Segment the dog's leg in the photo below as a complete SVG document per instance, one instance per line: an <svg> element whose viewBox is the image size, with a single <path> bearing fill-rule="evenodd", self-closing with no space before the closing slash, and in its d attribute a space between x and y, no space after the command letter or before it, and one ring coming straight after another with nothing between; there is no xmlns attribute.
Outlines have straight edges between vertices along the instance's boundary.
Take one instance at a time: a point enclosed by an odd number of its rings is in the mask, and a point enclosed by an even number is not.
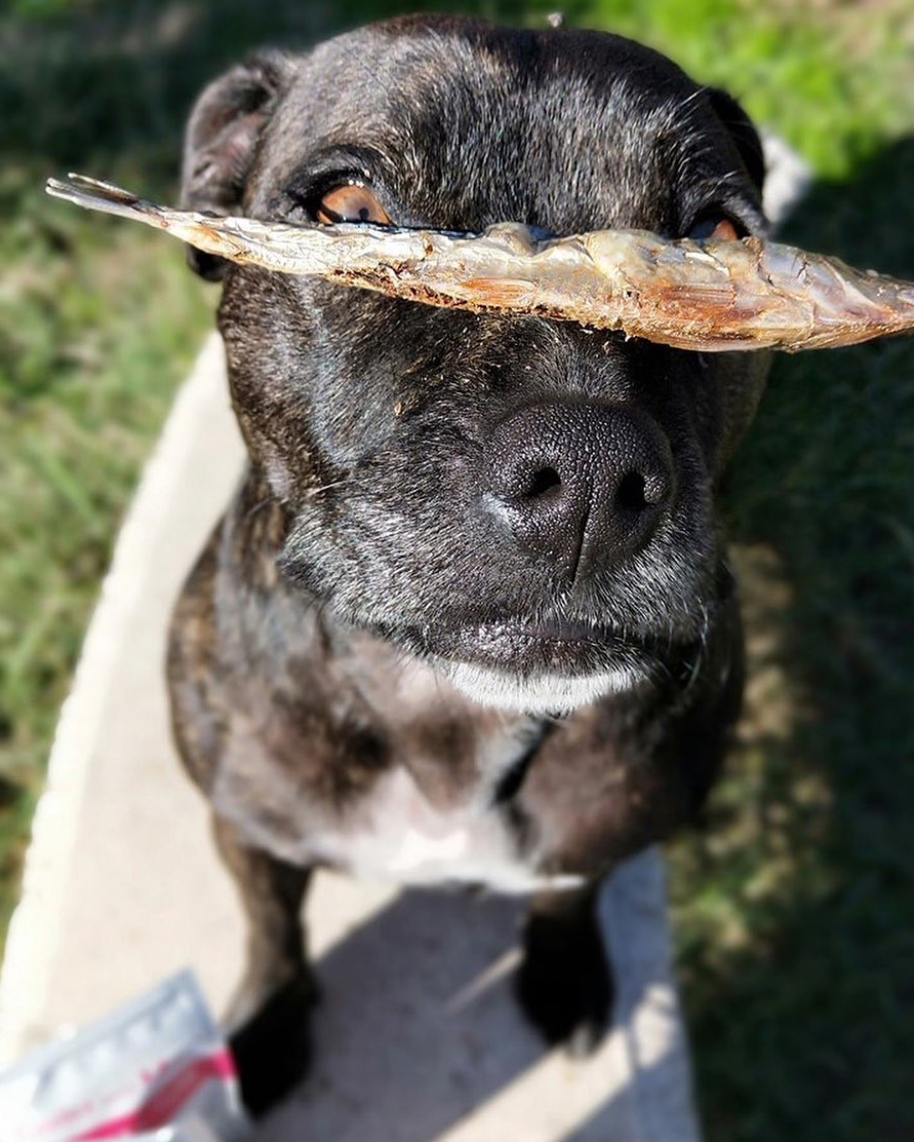
<svg viewBox="0 0 914 1142"><path fill-rule="evenodd" d="M301 910L311 870L292 866L243 843L232 825L216 816L214 829L219 850L236 881L249 924L248 960L246 973L226 1018L245 1105L254 1116L262 1114L300 1081L309 1059L309 1014L317 996L317 988L307 959Z"/></svg>
<svg viewBox="0 0 914 1142"><path fill-rule="evenodd" d="M516 980L516 991L524 1013L550 1044L564 1043L572 1055L580 1057L594 1050L607 1026L613 992L611 972L599 927L596 909L599 881L577 890L547 892L532 897L523 932L523 959Z"/></svg>

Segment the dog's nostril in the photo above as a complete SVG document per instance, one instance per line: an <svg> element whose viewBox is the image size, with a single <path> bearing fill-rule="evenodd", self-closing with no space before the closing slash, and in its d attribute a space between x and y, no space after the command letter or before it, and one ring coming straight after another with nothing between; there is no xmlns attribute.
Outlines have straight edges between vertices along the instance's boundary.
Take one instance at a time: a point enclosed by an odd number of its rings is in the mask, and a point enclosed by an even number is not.
<svg viewBox="0 0 914 1142"><path fill-rule="evenodd" d="M618 486L615 497L615 506L622 511L632 513L643 511L647 506L649 501L646 494L646 485L644 477L636 471L629 471L623 477Z"/></svg>
<svg viewBox="0 0 914 1142"><path fill-rule="evenodd" d="M649 468L646 473L633 469L625 473L617 487L614 499L616 509L629 514L635 514L643 512L649 508L663 505L669 498L671 490L669 481L661 470L653 471Z"/></svg>
<svg viewBox="0 0 914 1142"><path fill-rule="evenodd" d="M533 499L541 498L547 493L561 485L561 479L558 473L554 468L546 467L534 473L529 483L526 493L526 499Z"/></svg>

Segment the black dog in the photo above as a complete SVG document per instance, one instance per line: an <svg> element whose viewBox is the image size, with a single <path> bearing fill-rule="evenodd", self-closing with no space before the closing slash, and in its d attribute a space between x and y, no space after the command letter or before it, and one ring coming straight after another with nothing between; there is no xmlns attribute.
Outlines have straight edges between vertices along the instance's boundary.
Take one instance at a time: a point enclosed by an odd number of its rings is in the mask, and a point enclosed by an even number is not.
<svg viewBox="0 0 914 1142"><path fill-rule="evenodd" d="M213 803L219 845L242 891L252 925L250 970L234 1013L243 1089L250 1107L261 1110L294 1079L303 1061L305 1013L314 996L299 915L311 868L322 864L419 883L465 881L533 894L518 989L525 1010L550 1041L592 1042L607 1017L612 992L592 906L601 879L620 861L694 814L716 772L740 700L742 636L715 516L715 487L761 396L767 362L756 354L703 356L537 319L474 317L304 279L233 266L191 251L197 271L225 282L218 322L227 348L232 397L251 460L244 483L194 570L176 611L169 665L176 736L189 771ZM588 32L505 30L461 19L400 19L335 39L304 56L257 55L204 90L188 127L183 198L186 207L301 222L362 221L474 231L510 219L559 233L634 226L674 237L761 233L762 149L748 119L725 93L698 87L662 56L618 37Z"/></svg>

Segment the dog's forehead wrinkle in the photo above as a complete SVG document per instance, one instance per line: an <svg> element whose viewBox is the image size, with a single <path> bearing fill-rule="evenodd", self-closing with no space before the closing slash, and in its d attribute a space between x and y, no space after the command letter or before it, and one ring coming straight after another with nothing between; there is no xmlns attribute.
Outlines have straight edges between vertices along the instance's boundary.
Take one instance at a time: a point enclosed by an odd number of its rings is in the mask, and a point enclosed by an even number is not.
<svg viewBox="0 0 914 1142"><path fill-rule="evenodd" d="M447 136L423 156L423 165L441 193L478 226L509 217L538 224L562 232L589 226L621 223L662 224L667 214L659 159L648 133L638 137L623 129L623 114L617 112L611 99L591 115L572 114L569 108L585 106L586 92L571 77L560 92L539 92L538 98L527 99L523 90L474 92L463 109L457 102ZM433 99L423 100L422 137L427 138L436 113ZM468 152L472 170L466 170Z"/></svg>
<svg viewBox="0 0 914 1142"><path fill-rule="evenodd" d="M389 180L408 206L414 201L419 217L407 221L470 227L506 220L531 221L560 231L598 225L632 225L668 228L671 216L663 174L670 159L664 152L677 120L697 119L700 90L671 63L618 37L599 36L600 50L582 51L575 37L499 32L479 26L469 38L465 28L422 24L403 36L344 36L323 46L301 63L299 76L271 128L271 169L278 167L277 157L302 152L305 136L310 144L371 145L386 168L377 174ZM642 125L637 133L625 129L633 117ZM625 68L634 56L641 65L633 74Z"/></svg>

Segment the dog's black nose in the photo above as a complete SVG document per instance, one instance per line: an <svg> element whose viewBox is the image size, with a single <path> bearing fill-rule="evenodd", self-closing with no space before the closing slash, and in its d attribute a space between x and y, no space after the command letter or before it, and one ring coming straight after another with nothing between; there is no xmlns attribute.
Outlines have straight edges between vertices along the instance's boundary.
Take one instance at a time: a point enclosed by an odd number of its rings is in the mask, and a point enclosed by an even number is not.
<svg viewBox="0 0 914 1142"><path fill-rule="evenodd" d="M505 519L519 544L534 553L547 555L573 580L579 572L630 555L642 548L656 529L664 506L671 501L674 490L673 464L668 441L659 426L645 414L629 408L611 405L542 403L515 412L495 429L488 449L488 505Z"/></svg>

